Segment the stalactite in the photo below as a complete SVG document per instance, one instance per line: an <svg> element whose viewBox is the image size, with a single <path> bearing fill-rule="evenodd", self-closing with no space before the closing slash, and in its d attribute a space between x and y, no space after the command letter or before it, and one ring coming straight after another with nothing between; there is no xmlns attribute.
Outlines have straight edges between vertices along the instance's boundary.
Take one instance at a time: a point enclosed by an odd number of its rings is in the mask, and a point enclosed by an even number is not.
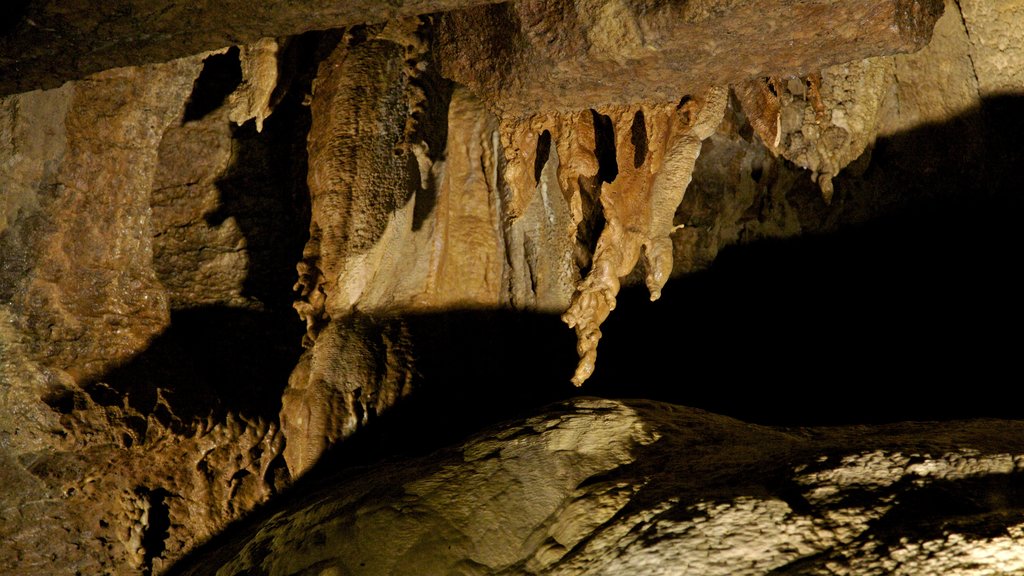
<svg viewBox="0 0 1024 576"><path fill-rule="evenodd" d="M880 112L887 93L886 86L895 81L893 60L886 58L875 58L833 67L824 72L789 78L767 77L752 80L735 85L735 93L754 131L770 151L810 170L812 179L819 185L824 202L831 203L834 192L832 180L837 174L871 147L881 119Z"/></svg>
<svg viewBox="0 0 1024 576"><path fill-rule="evenodd" d="M263 122L272 112L274 104L271 99L278 82L278 63L277 58L279 46L274 38L264 38L250 45L241 46L239 55L242 71L242 84L229 96L228 105L230 109L229 120L240 125L251 119L255 120L257 132L262 132Z"/></svg>
<svg viewBox="0 0 1024 576"><path fill-rule="evenodd" d="M657 300L672 271L672 241L670 236L674 229L673 217L692 178L694 166L704 140L711 136L722 120L728 100L728 88L712 88L705 94L703 103L690 102L683 106L685 114L675 116L676 123L671 127L675 135L670 138L672 142L652 185L650 209L650 231L645 247L648 273L646 281L652 300Z"/></svg>
<svg viewBox="0 0 1024 576"><path fill-rule="evenodd" d="M711 135L722 119L728 97L727 88L711 88L698 100L692 100L679 107L629 107L608 111L614 127L618 172L614 179L600 190L600 198L606 224L597 242L590 273L581 281L563 320L577 333L577 350L580 360L572 381L579 386L593 373L601 325L615 307L621 278L629 274L645 251L648 272L647 283L653 299L657 299L671 272L672 262L672 219L692 176L693 167L703 140ZM638 122L644 122L644 132L650 135L642 150L632 137L637 131L632 127Z"/></svg>
<svg viewBox="0 0 1024 576"><path fill-rule="evenodd" d="M500 128L505 160L504 179L507 189L506 218L519 218L535 193L545 158L544 139L556 151L559 163L557 177L570 217L565 233L575 243L579 225L587 218L582 196L585 185L598 189L599 205L591 208L602 212L604 224L593 252L589 274L579 282L563 319L577 333L580 364L572 382L580 385L593 372L600 326L614 308L621 278L629 274L645 253L647 264L647 283L653 299L657 299L672 270L672 218L689 182L701 142L711 134L722 119L729 95L726 88L712 88L699 98L674 104L620 106L569 113L539 114L520 119L504 119Z"/></svg>

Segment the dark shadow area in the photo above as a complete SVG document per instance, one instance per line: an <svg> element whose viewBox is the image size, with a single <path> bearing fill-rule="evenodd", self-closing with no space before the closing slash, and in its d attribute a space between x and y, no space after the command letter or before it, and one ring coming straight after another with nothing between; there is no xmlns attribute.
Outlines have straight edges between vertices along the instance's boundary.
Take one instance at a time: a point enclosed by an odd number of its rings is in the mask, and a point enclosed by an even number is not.
<svg viewBox="0 0 1024 576"><path fill-rule="evenodd" d="M611 118L592 109L594 136L596 147L595 153L599 163L598 182L609 183L614 181L618 173L616 143L613 123Z"/></svg>
<svg viewBox="0 0 1024 576"><path fill-rule="evenodd" d="M412 338L419 382L412 396L387 413L388 422L366 432L360 442L373 446L365 453L370 459L389 454L426 452L456 441L490 424L520 416L553 401L570 397L576 390L569 381L575 365L575 337L556 316L507 311L479 310L409 316L405 318Z"/></svg>
<svg viewBox="0 0 1024 576"><path fill-rule="evenodd" d="M153 341L144 353L100 378L83 386L96 403L106 406L121 406L124 396L130 406L143 415L153 414L163 424L183 434L198 420L211 416L221 422L229 411L250 419L261 418L267 421L276 421L280 410L281 394L301 351L300 342L305 327L291 314L263 312L219 306L172 311L170 327ZM145 432L145 422L140 422L139 434Z"/></svg>
<svg viewBox="0 0 1024 576"><path fill-rule="evenodd" d="M432 163L444 160L447 149L449 110L454 83L440 75L438 65L431 61L424 70L409 77L410 92L420 91L424 95L422 105L414 107L411 113L415 128L413 139L422 141L426 146L426 153ZM417 187L412 226L413 231L419 231L436 206L438 182L433 172L426 175L420 174L421 180L426 176L427 187ZM406 66L415 67L425 60L432 58L433 52L428 52L406 60ZM434 32L431 24L420 28L418 33L428 38L427 43L432 41Z"/></svg>
<svg viewBox="0 0 1024 576"><path fill-rule="evenodd" d="M283 390L301 352L301 339L306 329L292 308L296 263L301 259L310 221L309 193L306 184L306 137L310 124L310 112L303 104L318 62L321 42L337 41L335 33L309 33L291 39L282 47L281 62L304 62L281 77L279 102L258 133L253 120L233 128L232 159L226 174L217 183L220 195L218 208L205 216L213 227L232 217L244 236L249 264L241 292L255 303L251 309L218 305L172 310L170 326L138 357L83 386L92 398L103 406L120 406L125 401L143 416L152 414L173 430L187 432L197 420L209 417L221 422L229 412L247 418L277 421ZM201 117L221 105L240 78L237 47L225 54L208 58L186 111ZM141 439L147 424L140 419L132 424ZM74 404L74 398L53 398L55 405Z"/></svg>
<svg viewBox="0 0 1024 576"><path fill-rule="evenodd" d="M201 119L223 105L227 97L238 87L242 80L242 74L238 47L232 47L221 54L213 54L204 59L204 66L194 84L192 93L187 101L182 120L182 124L192 121Z"/></svg>
<svg viewBox="0 0 1024 576"><path fill-rule="evenodd" d="M878 541L889 547L895 548L905 545L907 541L918 542L945 538L950 533L966 534L982 539L1007 536L1006 528L1020 523L1024 518L1024 476L1018 473L990 473L973 477L949 480L938 480L916 488L900 485L892 487L891 491L904 494L890 511L874 522L862 538ZM907 534L907 527L916 527L914 534ZM910 479L900 484L911 484Z"/></svg>
<svg viewBox="0 0 1024 576"><path fill-rule="evenodd" d="M1024 518L1024 484L1020 474L1002 474L990 473L981 476L950 480L937 480L920 487L908 486L910 480L902 481L878 493L868 493L867 499L876 505L886 494L899 495L889 511L883 516L871 522L868 530L858 536L851 547L859 546L886 557L893 551L932 541L942 541L955 534L968 541L1006 538L1009 534L1007 528L1019 524ZM773 576L798 575L825 571L829 565L843 564L847 558L828 549L817 554L805 557L769 572Z"/></svg>
<svg viewBox="0 0 1024 576"><path fill-rule="evenodd" d="M303 62L302 67L296 66L281 81L290 83L282 92L272 114L264 122L262 132L257 132L254 119L233 128L232 165L217 184L221 199L218 208L205 216L211 226L219 225L227 218L234 218L246 240L249 264L242 294L257 299L273 310L287 310L289 314L294 296L292 290L296 277L295 265L300 260L308 235L310 216L309 192L307 186L307 164L306 141L311 122L310 110L302 101L310 89L318 61L317 55L321 42L334 36L309 33L294 38L282 47L281 62Z"/></svg>
<svg viewBox="0 0 1024 576"><path fill-rule="evenodd" d="M643 288L623 290L618 307L605 324L596 373L586 387L590 393L659 399L698 407L750 421L777 424L828 424L980 417L1024 417L1024 410L1005 400L1019 369L1020 327L1024 317L1024 285L1016 270L1024 243L1018 229L1023 207L1018 174L1024 151L1015 141L1024 125L1022 98L987 100L982 111L941 125L928 126L879 143L867 172L859 180L837 179L837 186L852 203L858 194L885 197L869 186L886 186L893 199L888 215L829 234L735 246L724 250L709 270L672 281L659 302L650 303Z"/></svg>
<svg viewBox="0 0 1024 576"><path fill-rule="evenodd" d="M481 310L415 315L398 318L377 318L382 323L400 321L406 323L415 348L418 386L412 395L324 454L313 468L281 494L189 554L168 571L167 575L205 573L199 567L230 559L247 536L277 511L294 509L364 466L387 460L420 456L456 443L490 425L528 415L546 404L571 397L578 392L569 382L576 361L574 336L556 316L500 310Z"/></svg>
<svg viewBox="0 0 1024 576"><path fill-rule="evenodd" d="M149 504L147 519L148 523L144 531L141 544L145 552L143 563L143 575L148 576L152 574L153 559L160 558L165 549L165 541L169 537L170 521L169 509L166 500L173 495L163 489L150 490L140 486L138 490L138 495L146 499Z"/></svg>
<svg viewBox="0 0 1024 576"><path fill-rule="evenodd" d="M8 0L3 8L0 8L0 36L14 32L18 27L24 23L29 10L31 0Z"/></svg>

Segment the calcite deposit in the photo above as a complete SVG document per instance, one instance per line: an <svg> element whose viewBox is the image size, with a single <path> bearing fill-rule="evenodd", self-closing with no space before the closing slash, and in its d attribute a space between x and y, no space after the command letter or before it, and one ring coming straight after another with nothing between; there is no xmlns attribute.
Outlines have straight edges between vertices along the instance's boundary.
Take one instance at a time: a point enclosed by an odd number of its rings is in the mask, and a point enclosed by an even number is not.
<svg viewBox="0 0 1024 576"><path fill-rule="evenodd" d="M1002 388L1018 348L1012 335L1024 318L1013 261L1019 252L1022 29L1016 0L697 1L565 0L169 4L155 0L87 3L17 0L0 34L0 574L346 573L1012 573L1020 570L1020 433L1012 419L878 426L904 419L1019 415ZM662 397L780 426L759 426L661 402L581 399L542 408L549 399L571 397L585 380L590 395ZM794 427L843 421L861 428Z"/></svg>
<svg viewBox="0 0 1024 576"><path fill-rule="evenodd" d="M834 65L878 55L914 51L928 44L935 21L944 10L941 0L782 1L769 4L720 0L655 3L614 0L534 0L475 6L446 13L439 26L438 52L444 74L484 95L495 108L505 114L520 116L547 110L569 111L620 104L677 102L682 95L694 93L709 85L729 85L760 76L808 74Z"/></svg>
<svg viewBox="0 0 1024 576"><path fill-rule="evenodd" d="M477 574L745 574L1010 574L1024 569L1024 511L1020 497L1024 429L1019 422L960 422L948 424L904 424L875 428L781 429L752 425L693 409L647 401L616 401L582 398L488 430L451 449L423 458L383 464L333 478L332 483L293 501L182 567L181 574L236 574L262 570L274 574L442 574L461 571Z"/></svg>
<svg viewBox="0 0 1024 576"><path fill-rule="evenodd" d="M671 236L675 212L690 181L702 141L710 136L720 123L726 107L728 92L726 88L714 87L709 89L697 99L669 107L610 111L614 118L609 118L613 137L617 173L610 182L600 188L599 197L605 223L594 250L590 272L580 283L563 319L577 334L580 363L572 380L578 387L593 373L601 325L615 306L621 278L626 277L638 263L643 250L647 285L652 300L657 300L671 272L673 261Z"/></svg>

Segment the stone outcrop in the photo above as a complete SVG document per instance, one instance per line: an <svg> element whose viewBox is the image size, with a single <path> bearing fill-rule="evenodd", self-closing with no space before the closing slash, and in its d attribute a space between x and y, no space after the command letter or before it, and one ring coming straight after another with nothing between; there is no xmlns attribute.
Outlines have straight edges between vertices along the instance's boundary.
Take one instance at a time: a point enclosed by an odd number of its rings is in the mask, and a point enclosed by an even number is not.
<svg viewBox="0 0 1024 576"><path fill-rule="evenodd" d="M335 477L245 531L210 555L196 557L180 574L234 574L247 572L341 574L469 573L480 574L834 574L1011 573L1024 569L1024 504L1020 497L1024 456L1024 425L1012 421L900 424L878 427L780 429L747 424L698 410L647 401L616 401L581 398L484 432L454 448L425 457L379 465Z"/></svg>
<svg viewBox="0 0 1024 576"><path fill-rule="evenodd" d="M643 102L654 104L677 102L683 95L698 93L709 85L730 85L757 77L807 74L830 66L880 55L914 51L926 46L943 7L941 0L787 1L766 5L723 0L663 3L656 6L624 1L534 0L481 6L446 13L439 26L438 52L444 75L477 91L501 114L517 117L544 111L570 112L587 108Z"/></svg>
<svg viewBox="0 0 1024 576"><path fill-rule="evenodd" d="M288 153L277 159L279 172L252 184L262 163L239 167L238 155L257 161L265 143L231 132L224 106L201 118L191 118L204 55L165 64L109 71L57 89L3 98L4 225L0 233L3 256L0 343L0 450L4 463L0 564L20 574L81 573L137 574L154 572L270 495L286 481L276 406L288 371L275 367L298 344L268 339L268 335L300 337L286 289L284 302L265 271L284 252L289 273L299 252L288 254L288 240L276 237L295 208L267 191L273 188L288 195ZM288 142L275 122L263 132L287 150ZM241 209L231 190L247 180L247 209ZM265 238L246 241L254 225L260 226ZM263 386L276 378L280 381L267 398ZM240 399L241 381L256 396Z"/></svg>
<svg viewBox="0 0 1024 576"><path fill-rule="evenodd" d="M339 3L327 0L307 0L274 5L237 0L212 4L177 4L163 0L118 0L97 5L85 1L43 0L17 0L11 5L0 31L0 95L52 88L106 69L162 62L229 46L255 43L263 38L292 36L313 30L324 30L366 23L374 23L474 5L489 0L418 0L384 3L373 0Z"/></svg>

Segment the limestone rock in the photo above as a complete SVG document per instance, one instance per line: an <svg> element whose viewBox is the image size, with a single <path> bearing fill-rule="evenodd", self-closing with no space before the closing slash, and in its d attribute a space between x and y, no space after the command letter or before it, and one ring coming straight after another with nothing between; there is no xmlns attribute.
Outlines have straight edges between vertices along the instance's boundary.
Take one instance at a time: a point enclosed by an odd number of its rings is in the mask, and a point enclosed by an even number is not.
<svg viewBox="0 0 1024 576"><path fill-rule="evenodd" d="M0 566L21 575L62 573L131 574L158 572L190 548L272 494L287 478L280 455L283 443L274 409L266 411L259 382L288 376L274 373L272 358L281 357L281 343L265 340L267 331L279 337L290 332L274 319L275 295L247 265L251 254L266 263L274 254L258 241L246 244L241 227L214 225L204 217L212 212L240 213L220 194L246 171L235 169L234 141L224 109L195 122L182 121L205 55L164 64L111 71L53 90L3 98L2 192L0 336L0 453L5 474L0 498ZM270 178L249 190L251 203L280 182ZM253 356L247 363L229 366L235 345ZM244 382L251 397L239 405L235 377ZM287 209L265 217L287 223ZM274 226L264 226L268 242L276 240Z"/></svg>
<svg viewBox="0 0 1024 576"><path fill-rule="evenodd" d="M238 89L229 97L230 119L239 125L254 118L257 132L262 132L263 122L271 113L273 106L271 99L278 82L278 44L274 38L263 38L252 44L240 48L243 81Z"/></svg>
<svg viewBox="0 0 1024 576"><path fill-rule="evenodd" d="M31 354L56 369L69 372L73 378L85 379L98 374L142 349L168 322L167 298L152 269L149 192L157 170L157 152L163 132L180 114L201 60L194 58L159 66L111 71L57 90L6 97L3 103L13 140L5 151L5 181L15 182L9 197L5 231L0 241L5 264L0 274L0 299L15 315L18 329L31 338Z"/></svg>
<svg viewBox="0 0 1024 576"><path fill-rule="evenodd" d="M392 4L372 0L340 4L325 0L313 0L271 5L240 0L210 4L179 5L163 0L118 0L97 6L83 0L18 0L7 13L0 33L0 94L4 95L33 90L54 88L66 81L75 80L106 69L167 61L225 47L254 43L263 38L290 36L313 30L322 30L366 23L373 23L473 5L486 0L415 0Z"/></svg>
<svg viewBox="0 0 1024 576"><path fill-rule="evenodd" d="M879 136L888 136L929 123L938 123L968 112L980 105L980 93L974 64L972 60L972 44L960 10L952 0L948 0L943 15L936 24L932 40L925 48L915 53L894 56L896 83L895 105L888 105L889 113L884 116L879 132ZM1024 86L1024 81L1017 84L1017 90Z"/></svg>
<svg viewBox="0 0 1024 576"><path fill-rule="evenodd" d="M1015 116L1003 113L1024 88L1013 78L1013 3L948 2L930 44L920 53L866 61L858 56L918 47L935 17L937 2L829 2L840 12L776 21L742 3L521 2L425 18L387 18L441 5L431 2L334 8L383 22L252 45L255 41L324 22L306 6L260 6L195 26L176 8L145 14L113 5L54 13L49 2L15 2L19 18L0 37L1 85L50 85L118 59L155 58L205 42L245 46L155 66L113 70L50 90L0 99L0 573L157 574L261 503L267 503L335 443L372 435L419 384L436 405L456 399L453 421L468 422L517 394L564 393L573 359L569 331L553 331L583 277L609 267L623 287L708 268L723 249L764 239L833 232L955 192L978 206L1016 185ZM435 457L349 475L347 509L316 508L303 500L285 537L267 527L268 551L305 538L314 550L280 562L310 561L313 573L340 573L328 549L335 526L384 570L418 558L468 572L645 572L644 561L723 545L693 570L711 573L743 556L756 572L949 571L960 556L1014 571L1019 540L1016 424L967 423L944 438L927 426L797 431L753 427L685 409L582 401ZM920 242L944 247L959 268L992 269L987 295L1014 292L1005 266L966 240L992 230L1015 230L1013 207L968 223L960 211L929 229ZM711 333L761 337L778 269L769 260L762 275L726 303L749 310L750 318L732 327L699 299L672 310L672 336ZM669 118L688 115L714 73L742 70L710 136L684 141L674 169L668 169ZM840 138L785 149L790 158L834 175L835 201L827 207L801 168L769 151L823 127L846 129ZM680 361L675 337L627 360L620 375ZM152 16L187 36L162 36L158 25L126 51L124 29ZM1014 326L996 298L967 313ZM442 78L438 64L476 74L466 87ZM515 383L485 402L464 392L490 389L495 380ZM296 262L300 262L299 307L308 327L291 310ZM262 543L234 560L240 566L261 560ZM314 527L322 510L338 511L331 529ZM645 343L661 317L629 334ZM823 8L824 2L782 2L780 7ZM656 254L654 266L635 266L638 254ZM77 48L45 57L61 40ZM372 546L398 541L405 555ZM399 434L396 443L416 444L416 432ZM595 246L618 225L622 238ZM797 37L797 53L775 50ZM943 305L934 325L958 309ZM1012 339L991 353L1012 355ZM299 358L303 331L313 347ZM680 73L701 74L688 89ZM953 469L977 474L963 483ZM652 51L643 42L670 39ZM930 505L947 516L921 515Z"/></svg>
<svg viewBox="0 0 1024 576"><path fill-rule="evenodd" d="M238 535L221 565L198 557L182 574L234 574L260 570L272 573L362 574L445 573L456 571L477 574L728 574L1011 573L1024 568L1024 507L1019 497L1024 454L1024 427L1013 421L980 421L951 424L901 424L876 427L785 429L755 426L705 412L657 402L578 399L485 432L457 447L415 460L383 464L340 476Z"/></svg>
<svg viewBox="0 0 1024 576"><path fill-rule="evenodd" d="M1021 23L1024 16L1024 6L1013 0L964 0L959 3L971 42L971 57L977 77L978 88L982 95L987 96L1019 92L1024 82L1024 72L1021 65L1024 60L1024 46L1021 41L1024 36L1024 28Z"/></svg>
<svg viewBox="0 0 1024 576"><path fill-rule="evenodd" d="M396 236L406 231L411 214L407 206L421 182L416 161L407 148L406 125L415 103L410 71L405 64L405 46L383 38L362 39L347 35L321 64L312 88L312 122L308 136L309 184L311 211L310 236L299 269L297 309L307 326L306 353L290 379L280 420L289 443L288 463L293 475L298 475L330 444L354 432L359 424L409 391L408 377L403 374L393 386L379 387L394 377L377 378L384 366L373 364L373 351L361 352L362 340L374 338L362 330L364 323L351 323L349 331L341 326L360 309L371 310L380 303L364 293L373 292L376 275L390 263ZM401 210L404 219L392 217ZM359 414L354 407L369 409Z"/></svg>
<svg viewBox="0 0 1024 576"><path fill-rule="evenodd" d="M764 75L803 75L829 66L880 55L917 50L927 44L936 19L942 14L941 0L895 0L828 2L780 2L769 6L723 0L650 5L614 0L537 0L474 7L445 13L439 28L439 55L444 75L471 88L504 116L521 117L544 111L570 112L589 108L644 102L652 104L675 103L684 95L698 93L710 85L729 85Z"/></svg>
<svg viewBox="0 0 1024 576"><path fill-rule="evenodd" d="M811 171L811 177L820 185L825 202L831 202L834 190L832 180L836 174L862 155L873 143L878 132L883 105L894 83L893 58L882 57L869 59L828 68L808 82L797 80L779 84L779 132L774 149L783 156Z"/></svg>

